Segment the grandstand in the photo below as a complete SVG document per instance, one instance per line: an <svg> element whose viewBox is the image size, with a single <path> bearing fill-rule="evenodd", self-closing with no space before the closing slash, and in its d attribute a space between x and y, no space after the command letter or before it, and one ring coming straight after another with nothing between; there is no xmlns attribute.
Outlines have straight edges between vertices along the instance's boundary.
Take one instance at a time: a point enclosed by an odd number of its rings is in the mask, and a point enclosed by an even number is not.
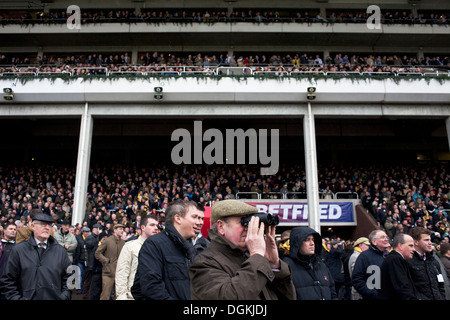
<svg viewBox="0 0 450 320"><path fill-rule="evenodd" d="M224 135L228 129L279 132L279 157L280 169L300 165L306 168L307 201L310 221L286 221L284 226L306 223L324 232L333 226L352 236L364 234L375 225L358 199L352 200L352 220L334 223L320 221L318 168L330 164L355 165L445 165L450 161L450 26L449 22L450 2L443 0L324 1L314 0L251 1L247 0L169 1L132 0L98 1L79 0L76 4L80 10L79 28L67 23L69 16L77 18L77 11L66 10L73 2L62 0L37 0L33 1L1 1L0 6L0 79L3 98L0 103L0 132L2 137L0 166L32 166L36 163L74 168L76 175L72 223L82 222L84 216L90 168L121 164L148 168L173 164L172 150L178 144L171 137L176 129L187 129L195 139L195 123L201 122L203 134L209 129L216 129ZM368 6L376 4L380 9L380 20L372 20L374 12L367 12ZM206 164L193 158L188 168ZM232 159L223 159L224 167L233 164ZM257 168L267 166L258 157ZM204 140L201 151L209 144ZM344 199L332 199L337 204Z"/></svg>

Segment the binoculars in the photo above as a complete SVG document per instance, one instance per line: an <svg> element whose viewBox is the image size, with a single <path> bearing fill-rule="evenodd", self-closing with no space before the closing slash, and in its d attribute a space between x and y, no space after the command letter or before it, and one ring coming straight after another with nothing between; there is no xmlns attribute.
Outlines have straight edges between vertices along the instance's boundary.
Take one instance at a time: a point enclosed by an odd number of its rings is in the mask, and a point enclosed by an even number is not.
<svg viewBox="0 0 450 320"><path fill-rule="evenodd" d="M244 227L248 225L252 217L255 216L259 218L261 223L262 222L267 226L274 225L278 225L279 223L279 219L278 215L276 215L265 213L256 213L251 215L250 215L241 219L241 223Z"/></svg>

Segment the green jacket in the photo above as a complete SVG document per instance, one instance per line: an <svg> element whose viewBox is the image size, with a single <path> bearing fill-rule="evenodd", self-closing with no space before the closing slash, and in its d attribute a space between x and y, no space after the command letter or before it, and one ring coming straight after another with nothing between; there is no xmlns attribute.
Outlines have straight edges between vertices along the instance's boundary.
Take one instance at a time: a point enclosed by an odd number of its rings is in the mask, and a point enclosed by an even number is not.
<svg viewBox="0 0 450 320"><path fill-rule="evenodd" d="M207 249L196 257L190 267L191 300L262 300L295 299L295 289L292 282L290 267L282 260L279 272L272 270L268 260L260 255L256 255L250 256L244 253L225 238L210 229L209 234L211 241Z"/></svg>
<svg viewBox="0 0 450 320"><path fill-rule="evenodd" d="M69 249L66 249L70 261L73 262L73 256L76 250L78 243L74 234L67 232L67 234L63 234L61 230L61 229L54 233L54 237L61 246L69 245Z"/></svg>

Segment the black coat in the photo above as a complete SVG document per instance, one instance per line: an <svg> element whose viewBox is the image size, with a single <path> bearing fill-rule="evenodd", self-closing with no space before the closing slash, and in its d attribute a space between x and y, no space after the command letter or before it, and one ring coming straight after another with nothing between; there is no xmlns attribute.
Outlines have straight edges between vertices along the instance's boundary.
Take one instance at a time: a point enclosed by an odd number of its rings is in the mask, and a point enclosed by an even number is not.
<svg viewBox="0 0 450 320"><path fill-rule="evenodd" d="M99 239L99 235L97 235L93 233L92 233L85 239L88 261L87 268L92 271L94 268L94 264L96 260L95 257L95 252L98 247ZM100 264L100 274L101 272L101 264L97 261L96 265Z"/></svg>
<svg viewBox="0 0 450 320"><path fill-rule="evenodd" d="M73 258L73 264L82 263L80 264L85 264L87 261L87 249L85 239L83 239L83 236L84 235L80 234L76 236L77 244L78 242Z"/></svg>
<svg viewBox="0 0 450 320"><path fill-rule="evenodd" d="M296 289L297 300L337 300L337 296L335 288L335 282L327 266L321 257L322 245L322 240L319 234L309 227L296 227L292 229L290 236L290 255L282 258L291 268L293 282ZM311 256L300 255L298 251L303 241L311 234L314 236L315 246L315 254Z"/></svg>
<svg viewBox="0 0 450 320"><path fill-rule="evenodd" d="M172 224L166 224L165 229L160 233L146 239L139 252L138 265L134 283L131 290L133 297L137 300L143 299L156 300L190 300L190 290L189 267L195 254L195 251L191 240L187 241L181 236Z"/></svg>
<svg viewBox="0 0 450 320"><path fill-rule="evenodd" d="M409 261L410 271L418 293L418 298L422 300L445 300L445 292L444 281L441 272L440 265L433 254L429 253L426 254L426 259L421 258L417 252L414 252L413 258ZM438 280L442 278L442 282Z"/></svg>
<svg viewBox="0 0 450 320"><path fill-rule="evenodd" d="M408 262L403 258L401 254L394 250L392 250L386 257L381 266L381 286L378 298L384 300L417 300L417 295L413 280L410 272Z"/></svg>
<svg viewBox="0 0 450 320"><path fill-rule="evenodd" d="M4 273L0 280L2 293L7 300L71 300L71 292L68 288L69 277L68 268L71 264L66 251L53 237L48 238L47 247L40 257L38 253L38 247L33 236L27 240L15 245L11 251Z"/></svg>

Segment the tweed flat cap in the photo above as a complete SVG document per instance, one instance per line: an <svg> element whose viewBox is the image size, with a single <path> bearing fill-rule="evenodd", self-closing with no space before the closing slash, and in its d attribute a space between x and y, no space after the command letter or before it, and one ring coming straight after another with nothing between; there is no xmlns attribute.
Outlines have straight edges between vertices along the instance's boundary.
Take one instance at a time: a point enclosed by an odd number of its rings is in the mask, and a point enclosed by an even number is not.
<svg viewBox="0 0 450 320"><path fill-rule="evenodd" d="M212 221L214 224L218 220L225 217L234 216L246 216L252 214L258 213L258 209L251 205L245 203L239 200L225 200L214 203L211 210Z"/></svg>

